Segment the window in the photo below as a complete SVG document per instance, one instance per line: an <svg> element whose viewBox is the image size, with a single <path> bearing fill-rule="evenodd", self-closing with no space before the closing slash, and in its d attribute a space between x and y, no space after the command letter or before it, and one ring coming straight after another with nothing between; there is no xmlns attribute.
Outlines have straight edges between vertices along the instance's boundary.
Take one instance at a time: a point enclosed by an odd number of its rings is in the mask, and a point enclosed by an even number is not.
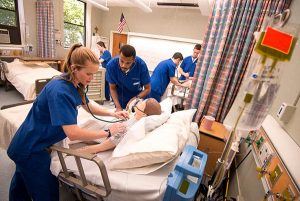
<svg viewBox="0 0 300 201"><path fill-rule="evenodd" d="M0 3L0 24L1 34L5 34L0 37L2 38L9 35L9 40L2 40L1 39L0 44L11 44L20 45L21 43L21 36L19 20L18 5L18 1L16 0L1 0Z"/></svg>
<svg viewBox="0 0 300 201"><path fill-rule="evenodd" d="M64 0L64 47L67 48L71 47L74 43L79 43L79 42L85 45L86 25L85 26L86 7L86 3L83 2L78 0Z"/></svg>

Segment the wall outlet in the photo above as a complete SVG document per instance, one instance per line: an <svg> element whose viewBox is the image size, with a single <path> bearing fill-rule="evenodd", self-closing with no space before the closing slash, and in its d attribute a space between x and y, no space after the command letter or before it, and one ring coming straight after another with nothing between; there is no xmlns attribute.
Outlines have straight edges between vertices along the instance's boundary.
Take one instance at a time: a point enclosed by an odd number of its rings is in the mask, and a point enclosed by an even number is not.
<svg viewBox="0 0 300 201"><path fill-rule="evenodd" d="M296 109L296 107L292 105L290 105L286 103L282 103L278 111L276 116L282 121L286 123L288 122Z"/></svg>

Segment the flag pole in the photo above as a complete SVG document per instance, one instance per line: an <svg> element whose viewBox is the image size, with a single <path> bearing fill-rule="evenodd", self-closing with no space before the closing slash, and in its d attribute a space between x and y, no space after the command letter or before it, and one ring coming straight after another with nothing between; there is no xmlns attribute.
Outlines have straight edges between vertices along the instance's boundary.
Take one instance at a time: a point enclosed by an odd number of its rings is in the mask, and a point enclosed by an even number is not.
<svg viewBox="0 0 300 201"><path fill-rule="evenodd" d="M124 16L126 25L128 29L128 32L130 32L130 29L127 23L127 21L123 12L122 10L123 16Z"/></svg>
<svg viewBox="0 0 300 201"><path fill-rule="evenodd" d="M126 20L126 25L128 29L128 32L130 32L129 26L128 25Z"/></svg>

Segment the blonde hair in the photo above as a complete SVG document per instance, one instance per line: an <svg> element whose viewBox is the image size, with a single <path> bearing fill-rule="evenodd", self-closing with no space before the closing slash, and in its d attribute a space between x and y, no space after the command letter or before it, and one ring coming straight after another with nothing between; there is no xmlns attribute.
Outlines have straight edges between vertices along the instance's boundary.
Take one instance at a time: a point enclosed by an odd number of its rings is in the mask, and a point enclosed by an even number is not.
<svg viewBox="0 0 300 201"><path fill-rule="evenodd" d="M88 48L81 45L83 44L77 43L79 44L74 44L70 49L65 59L65 61L63 67L63 71L66 75L68 81L73 82L75 78L74 77L73 70L71 66L74 65L77 70L82 70L80 69L85 68L86 62L90 62L94 64L99 65L99 61L98 59L93 52ZM85 97L84 94L84 90L83 86L79 86L77 89L81 97L84 104L86 103Z"/></svg>

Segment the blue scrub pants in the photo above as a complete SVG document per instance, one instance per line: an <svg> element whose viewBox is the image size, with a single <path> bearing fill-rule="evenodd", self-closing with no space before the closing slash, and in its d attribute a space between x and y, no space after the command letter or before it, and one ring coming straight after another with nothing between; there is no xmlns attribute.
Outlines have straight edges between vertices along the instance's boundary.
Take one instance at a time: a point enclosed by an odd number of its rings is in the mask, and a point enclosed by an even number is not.
<svg viewBox="0 0 300 201"><path fill-rule="evenodd" d="M16 162L16 170L11 182L9 194L9 201L59 201L59 189L58 180L55 176L51 174L50 168L50 164L51 160L49 153L45 152L33 154L28 158L24 160Z"/></svg>
<svg viewBox="0 0 300 201"><path fill-rule="evenodd" d="M105 98L108 102L110 99L110 95L109 84L105 79Z"/></svg>

